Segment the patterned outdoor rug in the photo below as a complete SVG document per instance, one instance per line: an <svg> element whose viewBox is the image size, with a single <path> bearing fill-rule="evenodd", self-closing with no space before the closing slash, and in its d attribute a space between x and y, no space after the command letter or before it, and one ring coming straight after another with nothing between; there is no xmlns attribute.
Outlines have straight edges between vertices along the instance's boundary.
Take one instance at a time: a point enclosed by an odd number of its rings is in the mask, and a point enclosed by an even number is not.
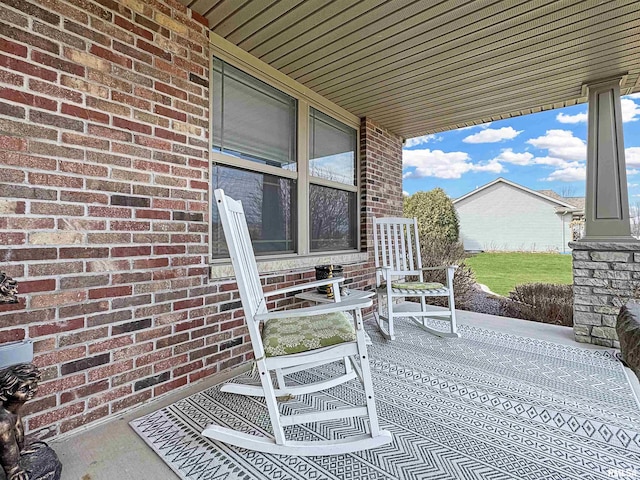
<svg viewBox="0 0 640 480"><path fill-rule="evenodd" d="M259 399L220 393L216 386L132 422L132 427L183 480L277 479L539 479L543 480L640 478L640 409L625 373L613 351L596 351L530 339L462 325L460 339L439 339L402 320L397 323L397 340L387 342L368 324L372 341L369 350L381 427L392 432L394 442L378 449L338 456L322 457L295 457L264 454L220 444L198 435L209 423L220 423L252 433L271 430L266 410ZM300 398L281 404L287 412L322 405L337 406L361 401L360 384L353 381L321 394ZM299 439L335 438L365 429L360 419L301 426L287 430ZM311 373L300 372L291 378L306 381L326 376L341 366L333 363Z"/></svg>

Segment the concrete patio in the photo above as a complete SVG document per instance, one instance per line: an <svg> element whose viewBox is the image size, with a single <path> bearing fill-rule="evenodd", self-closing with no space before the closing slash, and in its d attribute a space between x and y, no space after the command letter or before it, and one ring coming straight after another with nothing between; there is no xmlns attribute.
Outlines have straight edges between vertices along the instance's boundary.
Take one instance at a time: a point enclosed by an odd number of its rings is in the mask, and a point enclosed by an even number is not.
<svg viewBox="0 0 640 480"><path fill-rule="evenodd" d="M63 464L63 479L67 480L136 480L177 478L173 472L144 442L129 426L129 421L154 411L211 386L245 370L247 366L242 366L233 371L223 375L213 377L196 385L180 390L162 398L161 400L148 403L127 413L87 429L75 432L71 435L61 436L51 444L58 454ZM576 343L571 328L458 310L458 324L484 328L515 335L593 350L601 350L605 348L594 345ZM625 369L637 398L640 398L640 382L629 369Z"/></svg>

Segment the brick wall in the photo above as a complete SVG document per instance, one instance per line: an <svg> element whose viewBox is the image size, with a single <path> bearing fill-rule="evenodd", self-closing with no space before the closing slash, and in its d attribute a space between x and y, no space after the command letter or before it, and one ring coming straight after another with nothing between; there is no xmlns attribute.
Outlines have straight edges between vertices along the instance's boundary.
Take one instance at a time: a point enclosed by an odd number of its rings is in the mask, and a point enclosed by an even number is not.
<svg viewBox="0 0 640 480"><path fill-rule="evenodd" d="M4 0L0 8L0 268L19 281L20 305L0 307L0 343L29 337L34 340L35 362L44 372L38 397L28 405L28 428L45 436L63 432L125 409L244 360L245 347L236 345L244 333L238 321L220 305L234 296L207 281L208 95L209 62L206 21L173 0L42 1Z"/></svg>
<svg viewBox="0 0 640 480"><path fill-rule="evenodd" d="M361 228L362 249L373 249L373 232L372 217L402 216L402 207L403 203L402 188L402 138L386 129L371 119L363 119L361 123L360 135L361 147L361 183L362 187L361 198L361 210L366 215L367 221L362 223Z"/></svg>
<svg viewBox="0 0 640 480"><path fill-rule="evenodd" d="M123 411L151 399L251 359L236 286L232 280L208 281L208 61L206 21L173 0L56 0L4 0L0 5L0 269L19 281L20 304L0 306L0 344L30 337L34 341L35 361L44 374L37 397L27 405L27 430L44 437L60 434ZM401 139L365 119L362 125L362 215L399 213L401 206ZM315 277L312 269L273 273L264 279L266 289L280 288ZM353 287L365 288L373 281L371 262L345 268ZM369 245L370 220L363 223L363 248ZM293 298L276 299L273 306L288 306Z"/></svg>

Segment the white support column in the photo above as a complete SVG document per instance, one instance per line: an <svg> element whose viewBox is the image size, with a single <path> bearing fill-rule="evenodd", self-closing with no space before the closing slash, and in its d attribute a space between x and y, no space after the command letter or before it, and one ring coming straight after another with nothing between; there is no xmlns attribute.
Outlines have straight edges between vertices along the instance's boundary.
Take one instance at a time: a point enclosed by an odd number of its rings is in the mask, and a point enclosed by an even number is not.
<svg viewBox="0 0 640 480"><path fill-rule="evenodd" d="M585 235L581 241L590 242L629 242L636 241L631 235L629 213L628 194L620 99L620 77L603 80L586 85L588 91L589 103L587 150L587 174L585 216Z"/></svg>

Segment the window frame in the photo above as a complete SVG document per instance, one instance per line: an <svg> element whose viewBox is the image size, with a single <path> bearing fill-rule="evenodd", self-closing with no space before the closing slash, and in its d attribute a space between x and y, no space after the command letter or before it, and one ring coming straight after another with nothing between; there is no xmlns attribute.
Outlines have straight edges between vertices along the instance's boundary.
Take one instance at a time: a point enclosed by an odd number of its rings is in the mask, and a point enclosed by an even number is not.
<svg viewBox="0 0 640 480"><path fill-rule="evenodd" d="M213 165L216 164L293 179L297 184L297 253L279 253L257 256L257 262L273 264L273 260L301 260L307 258L355 254L360 252L361 239L360 229L362 222L360 194L361 190L360 165L360 118L345 110L219 36L211 32L209 81L211 87L213 80L213 57L217 58L294 98L297 102L297 170L293 171L259 163L214 151L212 130L213 122L213 88L209 88L210 131L209 138L209 179L211 180ZM355 186L311 176L309 170L309 123L311 107L355 130L356 134L355 173ZM311 242L309 192L310 184L356 193L356 246L353 250L311 251ZM213 266L230 263L228 258L213 258L212 240L213 236L213 224L209 214L209 263ZM209 181L209 208L216 208L211 200L213 196L213 182ZM309 263L303 260L301 264Z"/></svg>

